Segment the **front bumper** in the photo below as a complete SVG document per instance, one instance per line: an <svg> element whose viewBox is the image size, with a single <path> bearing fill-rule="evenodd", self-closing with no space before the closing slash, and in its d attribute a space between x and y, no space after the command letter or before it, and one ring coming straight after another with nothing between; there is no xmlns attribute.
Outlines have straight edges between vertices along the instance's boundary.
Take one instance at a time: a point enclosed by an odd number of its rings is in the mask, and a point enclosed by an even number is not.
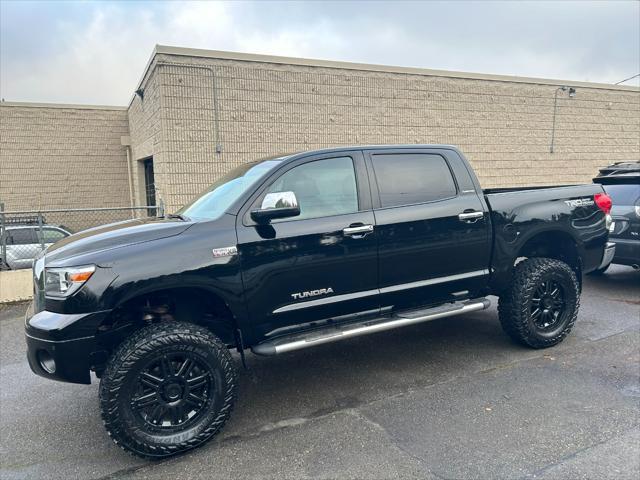
<svg viewBox="0 0 640 480"><path fill-rule="evenodd" d="M38 375L55 380L73 383L90 384L91 380L90 372L92 365L92 355L96 350L95 327L108 312L99 312L83 314L62 314L46 311L34 314L31 306L25 316L25 333L27 348L27 357L31 370ZM93 333L90 335L82 335L83 330Z"/></svg>
<svg viewBox="0 0 640 480"><path fill-rule="evenodd" d="M607 242L604 251L603 257L598 269L603 269L607 267L612 261L614 257L616 250L616 244L612 242Z"/></svg>

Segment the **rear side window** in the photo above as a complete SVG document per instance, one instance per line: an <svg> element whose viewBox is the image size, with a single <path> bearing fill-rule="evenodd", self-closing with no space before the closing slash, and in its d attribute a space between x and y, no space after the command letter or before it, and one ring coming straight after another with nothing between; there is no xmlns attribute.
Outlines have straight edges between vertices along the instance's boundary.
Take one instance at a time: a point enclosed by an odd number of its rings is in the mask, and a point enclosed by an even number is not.
<svg viewBox="0 0 640 480"><path fill-rule="evenodd" d="M13 229L7 230L7 245L20 245L33 244L38 243L37 237L34 229L23 228L25 229Z"/></svg>
<svg viewBox="0 0 640 480"><path fill-rule="evenodd" d="M611 198L614 206L618 205L623 206L635 206L640 199L640 184L619 184L615 185L602 185L606 192Z"/></svg>
<svg viewBox="0 0 640 480"><path fill-rule="evenodd" d="M416 204L449 198L456 196L456 186L450 170L444 158L438 155L428 154L374 154L372 158L373 166L380 195L381 207L388 207Z"/></svg>

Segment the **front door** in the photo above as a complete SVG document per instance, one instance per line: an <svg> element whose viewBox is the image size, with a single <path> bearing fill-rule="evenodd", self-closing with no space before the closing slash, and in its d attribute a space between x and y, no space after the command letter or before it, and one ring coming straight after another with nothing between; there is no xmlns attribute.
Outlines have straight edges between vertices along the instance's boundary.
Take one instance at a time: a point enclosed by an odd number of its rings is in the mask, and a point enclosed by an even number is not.
<svg viewBox="0 0 640 480"><path fill-rule="evenodd" d="M237 223L238 243L249 315L258 337L290 333L301 328L311 327L334 320L339 321L377 314L379 308L377 285L377 241L367 176L362 154L358 151L347 151L300 159L274 173L264 186L240 213ZM250 219L249 211L259 207L266 193L295 192L302 213L296 217L273 220L267 225L258 225Z"/></svg>
<svg viewBox="0 0 640 480"><path fill-rule="evenodd" d="M367 151L367 160L371 170L377 232L379 243L379 266L381 301L382 307L392 306L398 310L470 297L486 285L490 258L490 229L487 214L468 172L455 152L448 150L420 150L401 149L395 150Z"/></svg>

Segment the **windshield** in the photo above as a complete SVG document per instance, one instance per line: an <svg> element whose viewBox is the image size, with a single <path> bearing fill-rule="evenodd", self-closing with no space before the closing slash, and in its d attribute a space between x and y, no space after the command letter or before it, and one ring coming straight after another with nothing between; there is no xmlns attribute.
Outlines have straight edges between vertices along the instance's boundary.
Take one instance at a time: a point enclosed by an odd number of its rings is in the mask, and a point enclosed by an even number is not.
<svg viewBox="0 0 640 480"><path fill-rule="evenodd" d="M233 170L215 182L201 195L176 213L191 218L216 219L220 216L241 196L268 172L281 163L280 157L267 160L245 164Z"/></svg>

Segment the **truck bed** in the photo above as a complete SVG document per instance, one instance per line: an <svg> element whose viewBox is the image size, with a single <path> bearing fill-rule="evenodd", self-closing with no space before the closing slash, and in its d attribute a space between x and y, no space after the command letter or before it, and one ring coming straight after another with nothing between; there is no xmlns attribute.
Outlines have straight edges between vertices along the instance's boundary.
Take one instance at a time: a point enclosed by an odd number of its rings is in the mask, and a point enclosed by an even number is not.
<svg viewBox="0 0 640 480"><path fill-rule="evenodd" d="M580 185L578 184L570 184L568 185L539 186L514 187L492 188L482 190L485 195L492 194L506 193L513 192L517 192L530 190L551 189L561 188L568 187L575 187Z"/></svg>
<svg viewBox="0 0 640 480"><path fill-rule="evenodd" d="M536 237L551 250L562 245L576 245L582 269L588 272L598 267L603 255L603 246L607 240L607 230L605 224L605 217L595 203L594 195L604 192L600 184L584 184L580 185L546 186L482 189L490 213L493 236L492 265L494 281L499 285L504 285L509 282L514 258L523 250L530 239Z"/></svg>

